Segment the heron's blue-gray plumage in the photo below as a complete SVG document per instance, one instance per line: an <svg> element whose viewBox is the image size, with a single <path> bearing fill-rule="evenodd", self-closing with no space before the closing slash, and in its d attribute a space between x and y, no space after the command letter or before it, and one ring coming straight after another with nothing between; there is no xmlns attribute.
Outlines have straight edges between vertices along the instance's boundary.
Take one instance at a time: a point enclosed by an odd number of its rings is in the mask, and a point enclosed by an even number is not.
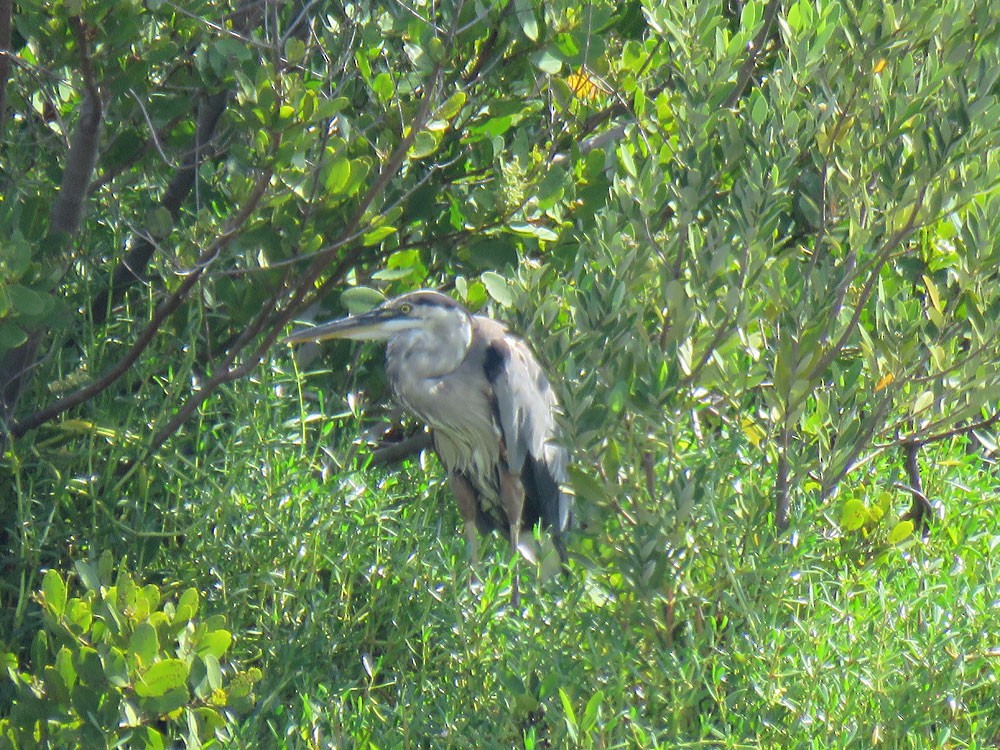
<svg viewBox="0 0 1000 750"><path fill-rule="evenodd" d="M482 533L493 529L508 530L511 542L525 553L518 533L539 523L550 530L561 560L567 559L562 537L571 526L571 499L563 490L569 454L558 441L557 400L541 367L525 343L494 319L470 314L453 299L436 292L418 291L393 299L368 313L291 334L289 342L336 337L387 341L386 365L388 378L397 399L432 429L435 447L445 468L449 471L475 557L475 525Z"/></svg>
<svg viewBox="0 0 1000 750"><path fill-rule="evenodd" d="M445 468L468 479L478 494L480 514L477 523L483 531L508 528L508 520L500 503L500 484L496 466L501 462L524 482L526 495L522 527L529 528L540 522L557 533L567 531L570 521L569 499L559 486L564 481L567 461L565 449L557 443L556 397L536 360L523 342L511 335L503 325L487 317L470 315L456 305L455 316L466 316L464 325L453 322L413 334L391 337L387 349L387 371L396 399L433 429L435 447ZM460 361L456 353L462 350L462 342L467 340Z"/></svg>

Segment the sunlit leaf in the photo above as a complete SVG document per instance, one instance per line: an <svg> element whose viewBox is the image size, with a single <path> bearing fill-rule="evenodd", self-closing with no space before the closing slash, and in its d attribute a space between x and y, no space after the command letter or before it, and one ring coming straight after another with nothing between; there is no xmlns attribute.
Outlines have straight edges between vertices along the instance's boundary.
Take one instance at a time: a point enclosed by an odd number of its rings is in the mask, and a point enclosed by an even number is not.
<svg viewBox="0 0 1000 750"><path fill-rule="evenodd" d="M912 535L915 528L914 521L907 519L896 524L891 531L887 540L889 544L897 544Z"/></svg>
<svg viewBox="0 0 1000 750"><path fill-rule="evenodd" d="M840 521L840 527L847 531L855 531L861 528L869 520L870 516L867 508L861 500L854 498L846 501L841 510Z"/></svg>
<svg viewBox="0 0 1000 750"><path fill-rule="evenodd" d="M513 296L507 281L501 276L494 272L484 272L481 276L482 281L485 286L488 293L496 302L503 306L508 307L513 304Z"/></svg>

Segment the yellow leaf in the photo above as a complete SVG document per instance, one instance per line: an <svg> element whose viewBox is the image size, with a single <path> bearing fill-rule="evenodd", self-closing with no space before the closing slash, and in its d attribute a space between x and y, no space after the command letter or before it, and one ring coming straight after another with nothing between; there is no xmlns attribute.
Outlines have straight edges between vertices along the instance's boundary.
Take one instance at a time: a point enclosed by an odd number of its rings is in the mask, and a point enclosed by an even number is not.
<svg viewBox="0 0 1000 750"><path fill-rule="evenodd" d="M894 381L894 376L890 371L880 378L875 387L874 390L876 393L884 389Z"/></svg>
<svg viewBox="0 0 1000 750"><path fill-rule="evenodd" d="M842 508L840 520L840 526L847 531L855 531L861 528L869 519L870 515L868 509L862 501L855 498L847 501Z"/></svg>
<svg viewBox="0 0 1000 750"><path fill-rule="evenodd" d="M905 520L898 523L892 530L889 535L888 540L888 544L897 544L911 535L915 528L912 520Z"/></svg>
<svg viewBox="0 0 1000 750"><path fill-rule="evenodd" d="M590 77L589 73L585 68L581 68L578 72L572 73L567 77L566 82L575 96L582 99L593 100L597 98L604 92L602 87Z"/></svg>
<svg viewBox="0 0 1000 750"><path fill-rule="evenodd" d="M884 58L880 58L874 65L872 70L873 74L880 74L885 68L887 64L887 60Z"/></svg>
<svg viewBox="0 0 1000 750"><path fill-rule="evenodd" d="M942 308L939 293L936 285L928 276L924 275L922 277L926 287L930 301L934 309L938 312L942 312Z"/></svg>
<svg viewBox="0 0 1000 750"><path fill-rule="evenodd" d="M741 425L744 435L754 447L759 447L766 434L762 428L758 425L750 417L744 417L741 421Z"/></svg>

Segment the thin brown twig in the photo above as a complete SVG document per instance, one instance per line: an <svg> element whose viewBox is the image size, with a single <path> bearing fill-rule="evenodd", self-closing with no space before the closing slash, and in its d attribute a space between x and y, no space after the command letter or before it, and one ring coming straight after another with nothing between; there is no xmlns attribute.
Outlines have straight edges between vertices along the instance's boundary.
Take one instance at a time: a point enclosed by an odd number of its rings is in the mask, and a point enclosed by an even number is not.
<svg viewBox="0 0 1000 750"><path fill-rule="evenodd" d="M200 263L197 270L186 276L179 286L156 308L149 322L126 353L110 368L96 380L43 408L14 423L9 431L12 436L19 437L70 409L83 403L102 392L119 379L135 362L152 341L164 322L182 303L207 266ZM246 222L261 200L273 174L273 166L262 173L240 211L230 223L228 228L202 253L199 259L205 261L217 255L220 249L229 244L237 235L237 230Z"/></svg>

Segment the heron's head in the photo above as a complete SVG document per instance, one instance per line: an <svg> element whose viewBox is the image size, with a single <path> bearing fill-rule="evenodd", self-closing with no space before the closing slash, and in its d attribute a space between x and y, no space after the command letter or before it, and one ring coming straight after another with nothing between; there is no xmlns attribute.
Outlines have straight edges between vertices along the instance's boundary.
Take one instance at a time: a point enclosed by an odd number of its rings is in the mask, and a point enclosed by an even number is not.
<svg viewBox="0 0 1000 750"><path fill-rule="evenodd" d="M366 341L390 340L398 337L419 339L433 337L442 340L456 337L464 342L466 348L471 334L469 314L461 305L449 297L437 292L424 290L405 294L387 301L365 313L336 320L309 328L296 330L283 340L287 343L295 343L333 339L346 339Z"/></svg>

